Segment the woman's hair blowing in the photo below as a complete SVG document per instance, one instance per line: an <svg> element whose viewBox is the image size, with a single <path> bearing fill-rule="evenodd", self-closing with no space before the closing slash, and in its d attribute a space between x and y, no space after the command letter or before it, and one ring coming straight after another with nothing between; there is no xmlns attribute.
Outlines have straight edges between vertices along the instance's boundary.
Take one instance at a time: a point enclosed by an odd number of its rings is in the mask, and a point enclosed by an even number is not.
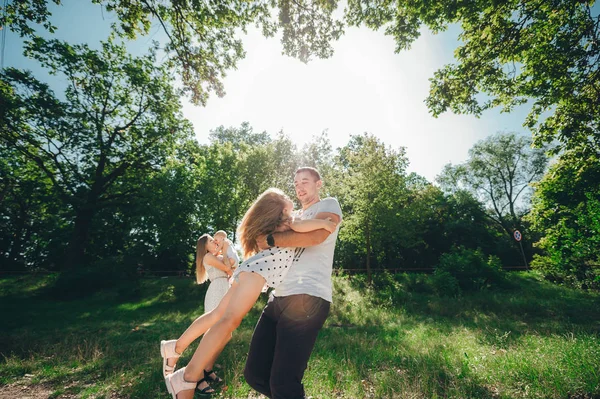
<svg viewBox="0 0 600 399"><path fill-rule="evenodd" d="M291 202L290 198L277 188L269 188L261 194L248 210L244 216L238 229L242 250L246 259L259 251L259 249L256 241L259 236L268 234L274 232L277 226L284 220L283 211L287 202Z"/></svg>

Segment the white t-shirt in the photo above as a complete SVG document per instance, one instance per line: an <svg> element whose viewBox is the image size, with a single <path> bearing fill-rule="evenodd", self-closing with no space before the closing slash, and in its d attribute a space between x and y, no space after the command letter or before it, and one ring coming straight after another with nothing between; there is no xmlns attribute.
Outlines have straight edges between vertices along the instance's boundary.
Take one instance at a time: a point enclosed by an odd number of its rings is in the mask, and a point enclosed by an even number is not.
<svg viewBox="0 0 600 399"><path fill-rule="evenodd" d="M307 294L325 299L328 303L332 301L332 283L331 278L335 245L342 217L341 208L336 198L326 198L312 205L295 216L302 220L313 219L318 213L331 213L339 215L340 221L335 231L328 236L323 243L315 246L303 248L296 248L293 265L282 283L277 286L274 295L279 297L300 294Z"/></svg>

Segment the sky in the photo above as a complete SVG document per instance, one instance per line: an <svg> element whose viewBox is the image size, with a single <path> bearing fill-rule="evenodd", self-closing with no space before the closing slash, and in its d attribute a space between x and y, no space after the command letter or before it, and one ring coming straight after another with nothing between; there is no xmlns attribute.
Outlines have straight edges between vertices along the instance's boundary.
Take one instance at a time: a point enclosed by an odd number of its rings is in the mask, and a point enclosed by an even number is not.
<svg viewBox="0 0 600 399"><path fill-rule="evenodd" d="M521 107L509 114L495 110L487 111L480 117L446 113L435 119L428 111L424 101L428 95L429 80L437 69L453 61L453 51L458 46L459 27L452 27L442 34L434 35L426 30L410 49L396 54L394 40L381 32L363 28L347 28L345 35L333 45L335 53L330 59L316 59L306 64L281 54L282 46L277 38L264 38L255 28L242 37L247 56L224 79L226 94L222 99L213 94L205 107L195 106L183 98L183 115L193 123L197 139L203 144L207 144L210 131L218 126L235 127L246 121L257 131L266 131L274 137L281 130L300 147L325 130L334 149L345 145L351 136L366 133L374 135L394 150L405 146L409 164L408 171L417 173L432 182L446 163L458 164L467 160L469 149L479 140L500 131L530 135L522 126L528 109ZM92 48L108 37L110 23L117 19L90 1L63 0L63 6L52 6L52 21L58 28L53 37L75 43L87 42ZM41 76L45 76L34 62L22 56L22 40L14 33L7 30L4 65L28 69ZM128 47L134 52L148 48L152 39L161 40L162 34L157 28ZM61 85L59 78L46 77L52 84Z"/></svg>

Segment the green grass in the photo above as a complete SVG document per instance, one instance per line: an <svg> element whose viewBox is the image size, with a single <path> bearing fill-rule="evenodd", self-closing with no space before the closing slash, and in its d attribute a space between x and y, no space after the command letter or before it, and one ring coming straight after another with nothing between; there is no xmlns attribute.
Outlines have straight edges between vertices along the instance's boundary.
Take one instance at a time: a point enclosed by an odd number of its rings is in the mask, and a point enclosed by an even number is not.
<svg viewBox="0 0 600 399"><path fill-rule="evenodd" d="M441 298L426 292L408 291L414 286L406 276L384 277L372 288L366 288L360 278L335 277L334 307L317 342L305 376L307 394L319 398L600 398L600 295L573 290L539 281L531 274L512 273L503 290L477 292L457 298ZM168 398L162 379L158 344L161 339L175 338L201 313L205 287L195 285L191 279L170 278L142 280L140 299L126 301L116 292L105 292L77 301L53 301L38 295L55 277L27 277L0 279L0 392L15 384L43 387L51 393L50 397L115 398ZM247 399L252 392L243 379L242 372L253 327L266 300L263 296L248 315L219 359L228 387L216 397ZM193 352L188 350L178 364L185 365Z"/></svg>

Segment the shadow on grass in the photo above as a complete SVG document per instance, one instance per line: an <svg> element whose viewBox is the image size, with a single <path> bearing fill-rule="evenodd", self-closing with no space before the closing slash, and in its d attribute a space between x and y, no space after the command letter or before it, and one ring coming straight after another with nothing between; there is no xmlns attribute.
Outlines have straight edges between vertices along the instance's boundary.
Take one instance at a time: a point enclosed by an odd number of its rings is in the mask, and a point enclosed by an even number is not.
<svg viewBox="0 0 600 399"><path fill-rule="evenodd" d="M42 282L28 277L0 281L0 319L8 321L0 326L0 386L22 379L27 374L34 374L31 384L43 383L56 389L55 395L69 394L82 395L113 390L118 386L119 397L168 397L162 376L159 343L161 339L177 338L195 318L203 314L203 303L207 285L198 286L190 279L172 278L143 281L143 297L136 301L123 301L113 291L102 292L81 300L71 301L49 300L39 294L53 280L49 278ZM247 352L252 330L267 299L262 297L244 321L221 357L223 361L237 366L225 374L242 385L243 381L241 370ZM186 364L195 348L194 343L179 362Z"/></svg>

